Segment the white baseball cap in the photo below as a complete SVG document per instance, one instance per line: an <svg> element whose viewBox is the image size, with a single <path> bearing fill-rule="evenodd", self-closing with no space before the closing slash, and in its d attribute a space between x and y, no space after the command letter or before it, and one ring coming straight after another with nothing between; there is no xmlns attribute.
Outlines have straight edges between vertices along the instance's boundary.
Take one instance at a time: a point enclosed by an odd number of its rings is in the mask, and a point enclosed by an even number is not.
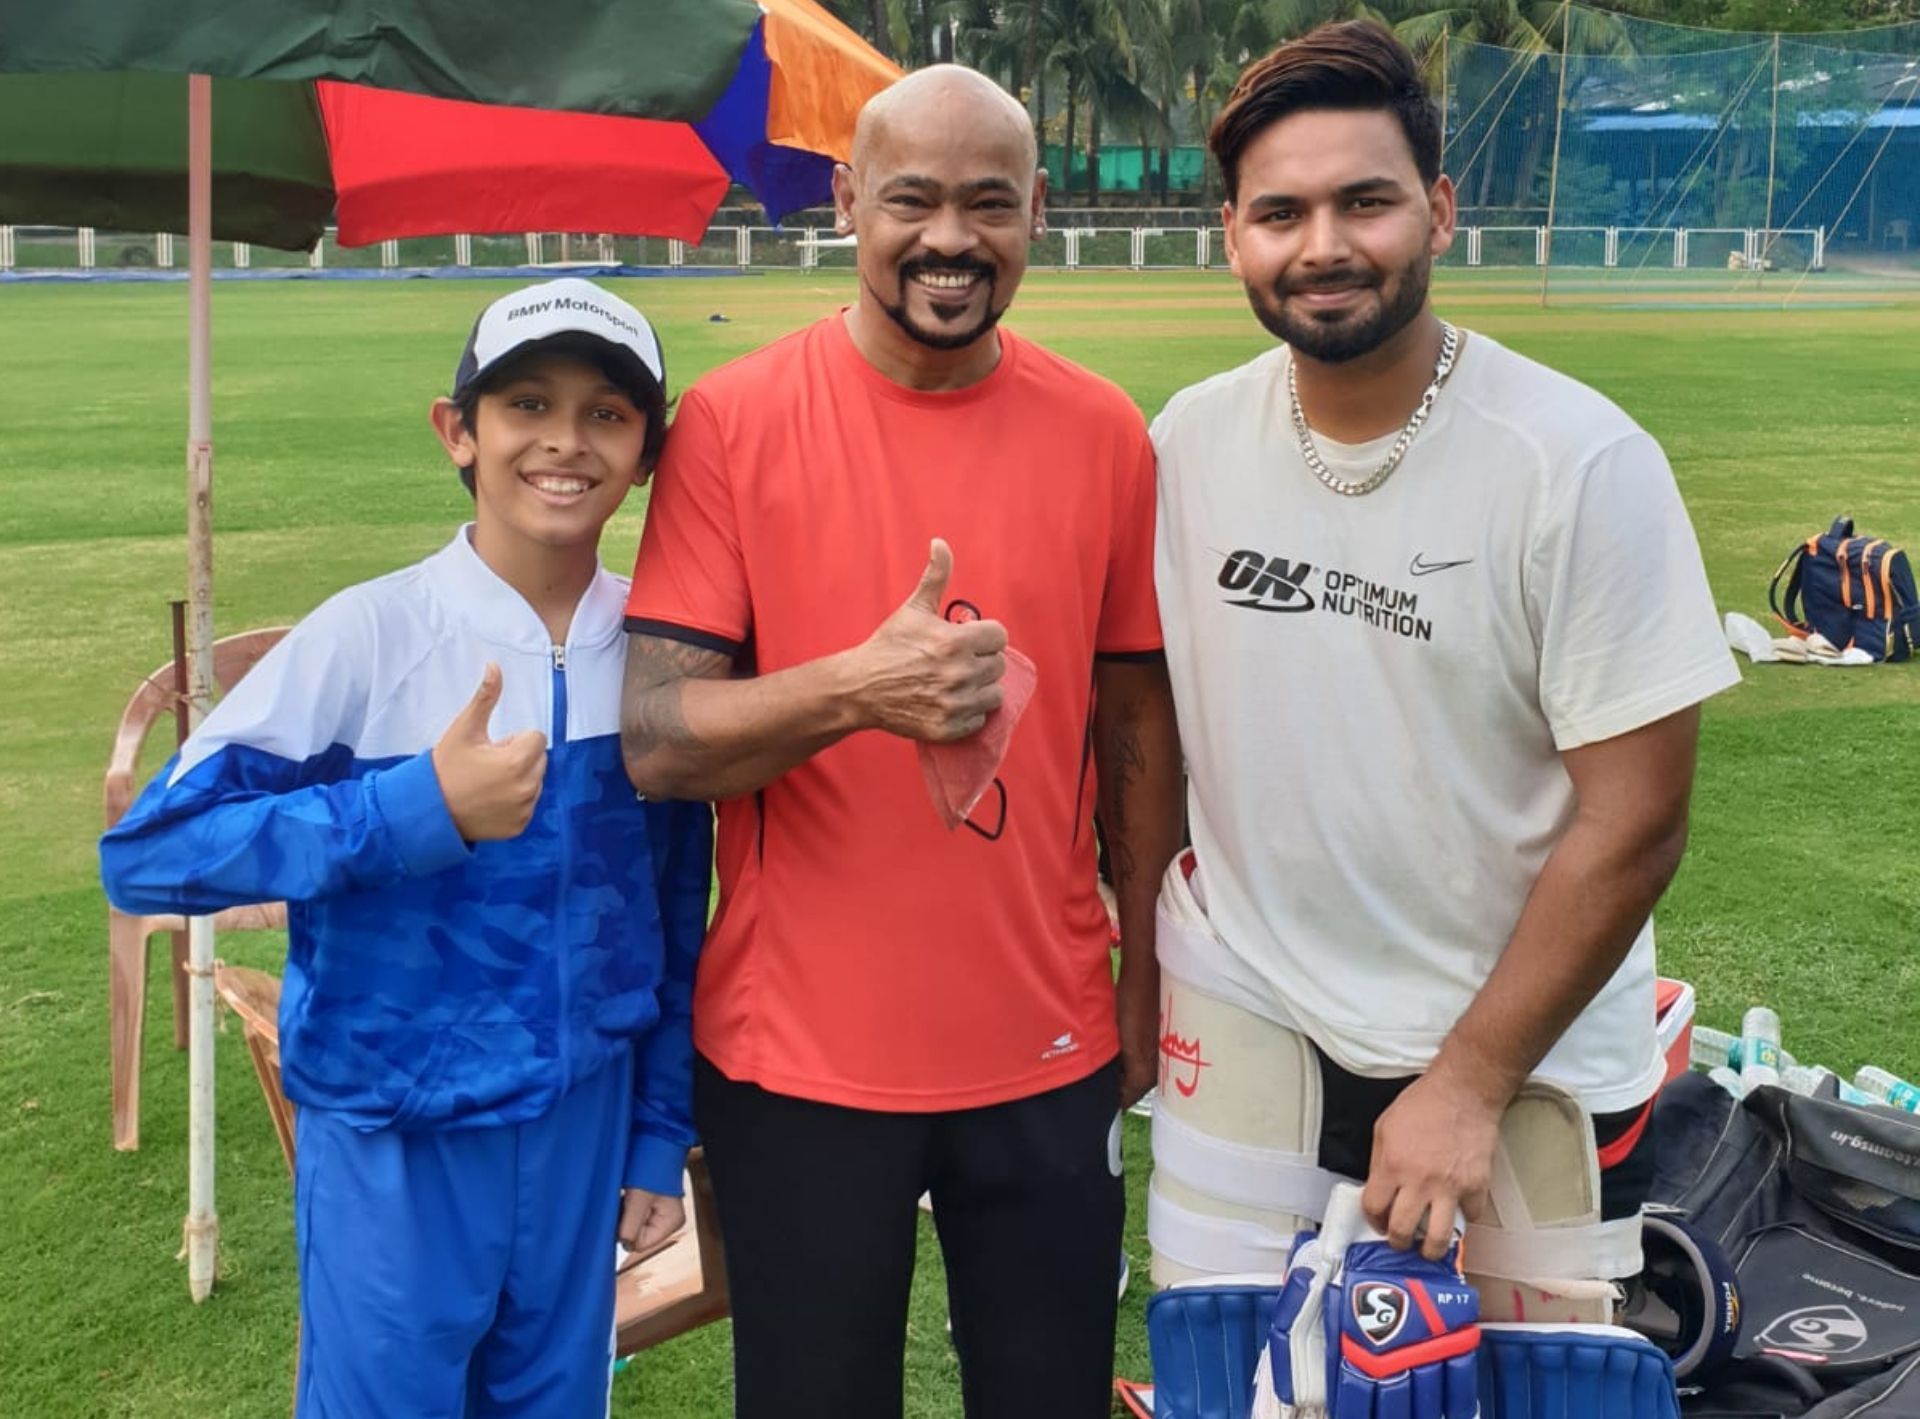
<svg viewBox="0 0 1920 1419"><path fill-rule="evenodd" d="M566 277L523 288L493 301L479 315L457 366L452 393L455 398L507 360L534 346L565 338L596 342L628 373L635 395L650 394L663 401L667 390L660 341L646 318L631 304L590 281L577 277Z"/></svg>

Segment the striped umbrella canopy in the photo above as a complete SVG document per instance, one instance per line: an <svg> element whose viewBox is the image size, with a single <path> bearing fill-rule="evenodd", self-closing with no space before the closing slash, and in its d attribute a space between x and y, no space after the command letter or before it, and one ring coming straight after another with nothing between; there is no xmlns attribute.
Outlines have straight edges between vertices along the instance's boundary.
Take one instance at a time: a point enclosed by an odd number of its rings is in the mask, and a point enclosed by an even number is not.
<svg viewBox="0 0 1920 1419"><path fill-rule="evenodd" d="M659 68L665 40L643 46L655 67L597 89L562 65L551 90L532 85L525 75L554 44L545 16L527 69L474 68L466 49L433 51L378 35L371 53L325 64L272 24L273 41L238 50L224 28L213 85L212 235L289 249L309 249L332 216L346 245L444 233L573 230L698 239L733 182L745 184L774 220L829 199L831 165L847 156L857 109L899 71L810 0L760 0L743 8L727 0L703 1L717 31L690 35L684 65ZM185 231L187 167L186 87L163 68L186 57L184 33L169 47L133 55L114 48L86 50L89 67L0 73L0 222L35 222L129 230ZM50 38L10 43L23 11L0 14L0 71L19 70L55 55ZM694 62L730 65L723 85L693 83ZM578 43L611 42L600 6ZM247 6L242 13L279 21L282 6ZM627 4L614 12L640 15L677 7ZM489 64L522 42L481 51ZM631 52L634 35L621 29L617 40ZM337 77L294 78L320 68Z"/></svg>

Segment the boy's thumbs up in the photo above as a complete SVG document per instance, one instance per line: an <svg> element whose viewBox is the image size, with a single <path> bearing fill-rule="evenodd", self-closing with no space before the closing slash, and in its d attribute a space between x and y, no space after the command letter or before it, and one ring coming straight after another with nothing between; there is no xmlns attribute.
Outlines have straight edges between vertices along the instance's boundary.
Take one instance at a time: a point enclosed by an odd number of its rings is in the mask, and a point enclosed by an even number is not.
<svg viewBox="0 0 1920 1419"><path fill-rule="evenodd" d="M489 663L472 698L453 718L432 751L432 761L448 811L462 837L471 842L515 837L527 826L539 798L546 764L544 735L529 729L496 743L488 726L503 689L500 666Z"/></svg>
<svg viewBox="0 0 1920 1419"><path fill-rule="evenodd" d="M501 670L496 663L489 662L485 667L481 682L474 694L448 727L444 738L458 737L468 742L477 743L491 743L489 728L491 715L499 699L502 682Z"/></svg>

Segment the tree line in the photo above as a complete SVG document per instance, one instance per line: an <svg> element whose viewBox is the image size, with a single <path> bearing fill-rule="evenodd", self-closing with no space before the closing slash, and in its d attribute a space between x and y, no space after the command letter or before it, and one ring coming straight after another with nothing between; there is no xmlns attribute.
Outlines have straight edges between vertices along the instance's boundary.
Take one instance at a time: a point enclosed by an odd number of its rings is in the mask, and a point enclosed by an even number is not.
<svg viewBox="0 0 1920 1419"><path fill-rule="evenodd" d="M1074 155L1072 182L1054 173L1055 201L1097 204L1102 145L1137 145L1152 156L1142 196L1168 201L1172 149L1200 141L1246 62L1326 20L1367 17L1393 28L1427 66L1438 68L1452 40L1528 51L1633 54L1635 34L1622 17L1730 31L1787 33L1864 27L1920 20L1920 0L1612 0L1603 7L1549 0L1469 0L1451 5L1424 0L1096 0L822 0L881 52L908 68L955 60L991 74L1027 104L1042 143Z"/></svg>

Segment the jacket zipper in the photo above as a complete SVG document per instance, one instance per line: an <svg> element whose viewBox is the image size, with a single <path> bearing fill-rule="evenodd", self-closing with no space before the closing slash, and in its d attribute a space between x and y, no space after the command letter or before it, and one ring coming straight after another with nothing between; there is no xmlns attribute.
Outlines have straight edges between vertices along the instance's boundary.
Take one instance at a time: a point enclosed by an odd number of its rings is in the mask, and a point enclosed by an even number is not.
<svg viewBox="0 0 1920 1419"><path fill-rule="evenodd" d="M556 802L555 826L559 867L552 920L555 924L554 951L559 1001L558 1061L560 1068L560 1093L565 1094L570 1087L570 1060L571 1012L564 907L567 898L568 872L571 860L570 823ZM566 650L564 644L551 645L552 683L549 773L554 769L552 758L557 748L567 742L567 714Z"/></svg>

